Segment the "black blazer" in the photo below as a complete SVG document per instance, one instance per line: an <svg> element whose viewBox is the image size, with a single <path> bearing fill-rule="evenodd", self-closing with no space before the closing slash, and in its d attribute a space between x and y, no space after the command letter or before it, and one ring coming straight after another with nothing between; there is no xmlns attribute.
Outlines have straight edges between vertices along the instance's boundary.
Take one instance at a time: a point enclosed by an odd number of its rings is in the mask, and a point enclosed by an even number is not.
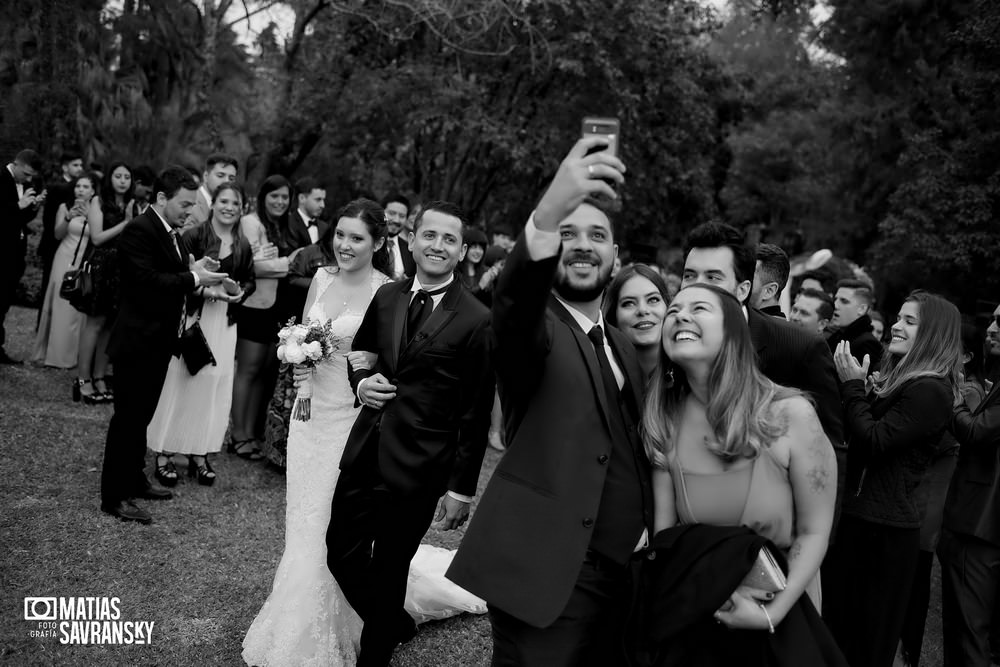
<svg viewBox="0 0 1000 667"><path fill-rule="evenodd" d="M496 342L494 358L509 445L478 505L459 550L446 577L532 626L547 627L560 615L573 590L592 536L613 448L608 412L598 360L592 343L567 310L551 295L560 256L532 262L523 235L509 256L494 293L493 320ZM645 385L632 345L615 327L607 326L606 335L621 367L635 401L625 407L636 417ZM643 454L638 459L645 498L651 498L649 462ZM634 420L627 428L631 448L642 450ZM652 503L646 501L645 525L652 527Z"/></svg>
<svg viewBox="0 0 1000 667"><path fill-rule="evenodd" d="M0 165L0 257L9 258L4 261L16 260L23 263L29 224L34 218L37 212L37 206L30 206L22 210L18 205L17 185L12 175L6 165ZM32 188L31 184L25 184L25 189Z"/></svg>
<svg viewBox="0 0 1000 667"><path fill-rule="evenodd" d="M775 383L799 389L810 394L815 401L817 414L829 439L835 448L841 448L844 438L841 403L836 373L829 347L821 337L809 333L792 323L767 315L751 307L748 311L748 322L752 339L755 347L761 372Z"/></svg>
<svg viewBox="0 0 1000 667"><path fill-rule="evenodd" d="M944 512L944 526L958 533L974 536L1000 547L1000 382L998 382L974 412L964 403L956 409L949 428L960 444L958 463L950 485Z"/></svg>
<svg viewBox="0 0 1000 667"><path fill-rule="evenodd" d="M850 344L852 356L861 364L865 356L869 356L870 361L869 372L877 370L883 353L883 347L881 343L874 335L871 328L871 318L867 315L863 315L850 324L833 333L827 340L829 348L833 351L841 341L847 340Z"/></svg>
<svg viewBox="0 0 1000 667"><path fill-rule="evenodd" d="M40 258L47 259L52 257L60 242L55 236L54 230L58 209L64 203L68 209L72 206L74 198L72 182L67 182L61 177L57 180L47 185L47 195L43 209L42 220L42 233L37 252Z"/></svg>
<svg viewBox="0 0 1000 667"><path fill-rule="evenodd" d="M397 237L398 241L397 246L399 248L404 268L405 275L412 277L415 273L415 262L408 242L402 240Z"/></svg>
<svg viewBox="0 0 1000 667"><path fill-rule="evenodd" d="M288 235L291 241L292 248L303 248L313 243L308 232L308 229L303 219L296 208L289 213L288 228ZM321 238L329 227L330 223L321 219L317 219L316 224L319 234L317 238Z"/></svg>
<svg viewBox="0 0 1000 667"><path fill-rule="evenodd" d="M143 354L152 349L174 352L186 294L193 292L195 284L194 275L188 270L187 251L181 241L182 259L178 256L170 237L158 215L151 209L129 222L117 238L120 279L119 313L114 324L108 346L108 352L113 358Z"/></svg>
<svg viewBox="0 0 1000 667"><path fill-rule="evenodd" d="M380 372L396 387L396 396L380 410L363 406L349 435L339 467L347 472L356 464L365 448L376 447L379 470L386 485L399 494L441 495L447 490L472 497L476 492L479 474L485 452L495 387L490 359L489 312L456 280L450 285L441 302L405 348L401 340L409 304L412 280L384 284L375 295L354 338L351 349L378 353L378 359L372 370L350 370L350 383L356 393L358 382Z"/></svg>

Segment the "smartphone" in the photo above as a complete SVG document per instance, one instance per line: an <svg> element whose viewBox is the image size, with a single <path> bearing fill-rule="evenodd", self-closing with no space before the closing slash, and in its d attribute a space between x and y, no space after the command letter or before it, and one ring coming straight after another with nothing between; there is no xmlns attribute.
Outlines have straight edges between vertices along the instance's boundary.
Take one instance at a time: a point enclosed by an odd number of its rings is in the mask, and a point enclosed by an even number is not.
<svg viewBox="0 0 1000 667"><path fill-rule="evenodd" d="M597 152L601 150L606 150L616 157L619 155L619 151L620 121L616 118L585 117L582 123L582 136L585 137L592 135L596 135L604 137L608 140L608 146L604 149L595 149L589 152Z"/></svg>

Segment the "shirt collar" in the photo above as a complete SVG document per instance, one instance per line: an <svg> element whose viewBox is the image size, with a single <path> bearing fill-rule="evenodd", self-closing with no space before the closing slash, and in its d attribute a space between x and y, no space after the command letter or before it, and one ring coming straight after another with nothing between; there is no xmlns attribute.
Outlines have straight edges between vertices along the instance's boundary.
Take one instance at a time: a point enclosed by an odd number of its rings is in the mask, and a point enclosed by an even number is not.
<svg viewBox="0 0 1000 667"><path fill-rule="evenodd" d="M211 206L212 199L211 195L203 183L199 188L199 192L204 198L206 202Z"/></svg>
<svg viewBox="0 0 1000 667"><path fill-rule="evenodd" d="M173 232L173 228L171 227L154 207L151 206L147 209L153 211L164 227L168 234L170 234Z"/></svg>
<svg viewBox="0 0 1000 667"><path fill-rule="evenodd" d="M304 224L308 225L312 219L305 212L301 207L297 209L298 213Z"/></svg>
<svg viewBox="0 0 1000 667"><path fill-rule="evenodd" d="M568 311L580 328L587 334L595 325L601 326L602 332L606 332L606 327L602 313L598 310L598 319L595 323L587 316L556 293L554 293L555 297ZM606 334L604 339L607 341Z"/></svg>
<svg viewBox="0 0 1000 667"><path fill-rule="evenodd" d="M454 274L452 274L446 281L440 284L433 287L434 290L438 290L444 288L448 286L453 282L454 278ZM410 291L415 292L425 288L420 285L418 278L415 275L413 279L413 284Z"/></svg>

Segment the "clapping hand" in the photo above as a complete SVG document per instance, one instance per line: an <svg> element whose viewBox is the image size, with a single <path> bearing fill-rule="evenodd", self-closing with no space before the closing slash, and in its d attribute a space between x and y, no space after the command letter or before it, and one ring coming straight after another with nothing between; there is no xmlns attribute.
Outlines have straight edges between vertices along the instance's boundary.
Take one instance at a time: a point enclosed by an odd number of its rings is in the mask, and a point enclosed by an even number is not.
<svg viewBox="0 0 1000 667"><path fill-rule="evenodd" d="M534 216L536 226L540 229L554 231L560 222L567 217L590 196L603 196L610 199L617 199L618 195L607 180L620 184L624 183L625 164L608 151L600 150L588 155L588 151L609 145L607 138L596 134L578 140L561 164L552 182L537 206Z"/></svg>
<svg viewBox="0 0 1000 667"><path fill-rule="evenodd" d="M836 369L839 378L841 382L846 382L852 380L858 380L865 381L867 377L870 364L870 359L869 355L865 355L860 365L852 355L849 341L841 341L837 346L833 356Z"/></svg>
<svg viewBox="0 0 1000 667"><path fill-rule="evenodd" d="M225 273L218 273L217 271L220 265L218 261L208 257L204 257L197 261L189 253L189 270L198 276L199 284L207 287L221 284L224 279L229 276ZM222 292L225 295L224 289Z"/></svg>
<svg viewBox="0 0 1000 667"><path fill-rule="evenodd" d="M220 301L228 303L237 303L243 298L243 291L241 288L237 294L230 294L220 285L215 285L210 287L206 287L202 294L204 298L210 301Z"/></svg>

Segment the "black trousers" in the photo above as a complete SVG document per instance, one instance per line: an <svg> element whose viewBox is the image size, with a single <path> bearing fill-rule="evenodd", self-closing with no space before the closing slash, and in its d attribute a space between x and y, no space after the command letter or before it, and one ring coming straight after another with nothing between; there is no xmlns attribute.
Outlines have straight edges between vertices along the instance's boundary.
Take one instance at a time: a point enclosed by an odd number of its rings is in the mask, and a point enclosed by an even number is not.
<svg viewBox="0 0 1000 667"><path fill-rule="evenodd" d="M1000 576L1000 547L974 537L953 532L945 528L938 546L938 554L942 570L942 607L944 655L944 667L989 667L991 661L989 636Z"/></svg>
<svg viewBox="0 0 1000 667"><path fill-rule="evenodd" d="M154 414L166 375L170 359L170 351L155 349L144 351L143 356L133 355L114 358L115 377L114 410L107 434L101 481L102 506L110 506L139 494L149 482L143 473L147 443L146 435L148 426Z"/></svg>
<svg viewBox="0 0 1000 667"><path fill-rule="evenodd" d="M823 617L851 667L892 667L902 630L919 554L919 528L897 528L868 522L850 515L841 517L837 542L828 551L826 566L823 571L824 581Z"/></svg>
<svg viewBox="0 0 1000 667"><path fill-rule="evenodd" d="M919 554L908 606L901 634L901 641L904 653L909 667L919 667L920 657L930 598L931 581L934 552L921 550Z"/></svg>
<svg viewBox="0 0 1000 667"><path fill-rule="evenodd" d="M615 667L630 664L625 647L625 630L630 614L637 575L637 563L621 566L593 552L588 552L566 607L554 623L546 628L536 628L493 606L489 607L493 638L492 667Z"/></svg>
<svg viewBox="0 0 1000 667"><path fill-rule="evenodd" d="M342 471L332 501L331 520L326 537L328 566L348 601L364 621L358 667L388 666L395 646L401 641L411 637L415 629L415 623L403 608L410 562L433 519L438 499L437 494L411 495L402 496L391 491L384 485L375 459L377 443L369 443L350 470Z"/></svg>
<svg viewBox="0 0 1000 667"><path fill-rule="evenodd" d="M25 248L24 241L19 241L16 248L12 248L13 252L6 252L0 253L0 349L4 346L6 339L5 326L4 322L7 314L14 301L18 286L25 269Z"/></svg>

